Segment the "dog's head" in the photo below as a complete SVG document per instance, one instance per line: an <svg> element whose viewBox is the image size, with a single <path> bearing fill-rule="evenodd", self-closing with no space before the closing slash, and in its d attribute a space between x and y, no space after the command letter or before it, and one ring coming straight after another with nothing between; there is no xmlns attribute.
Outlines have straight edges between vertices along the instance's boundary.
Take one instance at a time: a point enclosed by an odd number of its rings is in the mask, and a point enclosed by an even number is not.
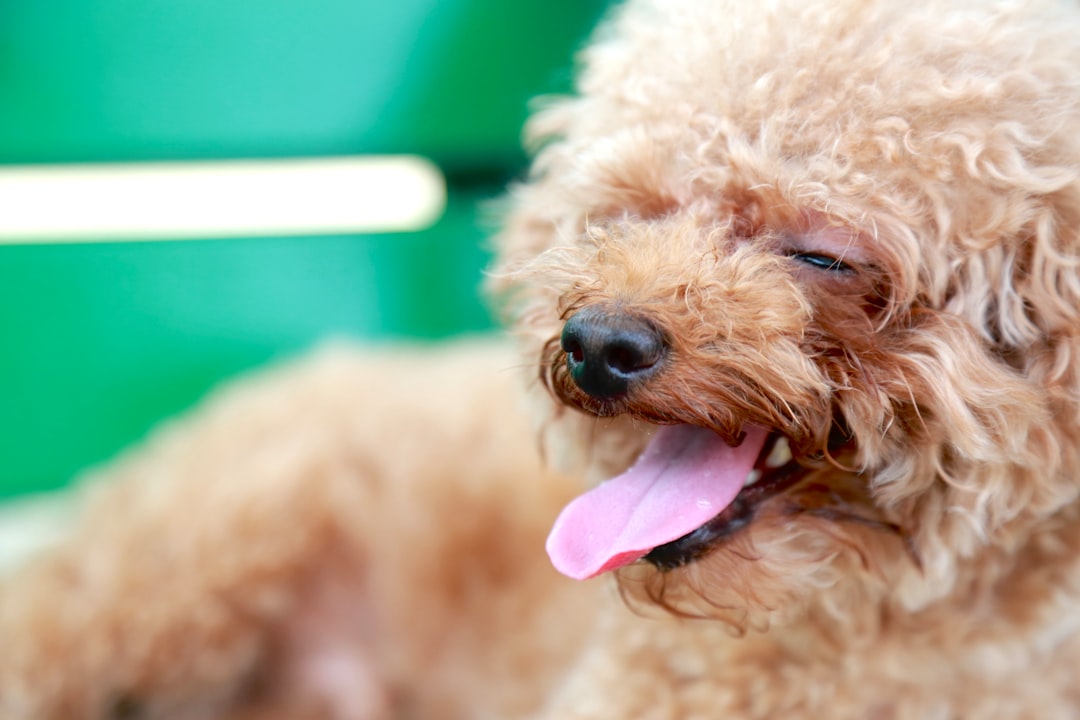
<svg viewBox="0 0 1080 720"><path fill-rule="evenodd" d="M1080 16L1062 4L861 0L730 2L707 0L633 0L620 10L585 54L578 96L552 104L535 118L531 132L542 144L531 180L515 191L496 280L509 293L511 321L520 332L556 407L551 423L600 476L614 477L566 508L548 546L561 570L579 578L618 568L624 588L680 610L724 618L740 629L810 610L855 617L860 607L919 609L1008 564L1076 496L1080 427Z"/></svg>

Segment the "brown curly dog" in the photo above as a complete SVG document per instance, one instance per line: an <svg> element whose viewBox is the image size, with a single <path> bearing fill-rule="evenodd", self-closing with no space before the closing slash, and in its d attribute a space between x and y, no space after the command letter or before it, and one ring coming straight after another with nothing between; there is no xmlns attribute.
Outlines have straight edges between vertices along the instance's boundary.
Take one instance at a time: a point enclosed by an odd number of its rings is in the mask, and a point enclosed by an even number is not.
<svg viewBox="0 0 1080 720"><path fill-rule="evenodd" d="M495 342L467 342L437 352L335 348L232 387L199 412L99 474L84 517L66 542L24 566L0 593L0 715L5 720L275 718L820 719L1080 718L1080 7L1049 0L632 0L618 9L585 54L578 96L549 104L530 126L539 151L531 178L513 191L492 284L519 339L514 352ZM531 387L516 392L521 367Z"/></svg>

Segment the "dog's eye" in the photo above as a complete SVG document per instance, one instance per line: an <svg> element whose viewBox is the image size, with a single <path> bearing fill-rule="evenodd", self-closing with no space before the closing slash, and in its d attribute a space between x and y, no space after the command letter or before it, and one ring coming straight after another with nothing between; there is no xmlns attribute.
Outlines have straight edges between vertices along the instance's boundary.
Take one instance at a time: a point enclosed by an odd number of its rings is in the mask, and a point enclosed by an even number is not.
<svg viewBox="0 0 1080 720"><path fill-rule="evenodd" d="M789 257L817 269L839 273L849 272L853 270L851 266L839 259L822 253L795 251L794 250L789 253Z"/></svg>

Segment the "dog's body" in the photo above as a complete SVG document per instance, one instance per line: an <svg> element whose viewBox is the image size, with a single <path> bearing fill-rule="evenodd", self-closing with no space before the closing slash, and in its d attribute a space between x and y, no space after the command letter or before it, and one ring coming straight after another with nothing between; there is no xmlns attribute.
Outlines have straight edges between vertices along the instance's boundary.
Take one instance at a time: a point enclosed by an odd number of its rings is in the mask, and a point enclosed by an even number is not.
<svg viewBox="0 0 1080 720"><path fill-rule="evenodd" d="M114 468L75 538L19 575L0 597L0 710L16 720L245 717L844 718L1071 718L1080 715L1080 155L1080 11L1064 4L862 0L722 4L705 0L631 1L587 54L580 95L541 112L533 133L548 140L530 181L515 191L494 277L519 336L518 351L475 343L437 354L331 352L244 385ZM560 571L579 579L614 570L619 586L561 579L539 552L553 519L548 551ZM564 507L582 477L603 484ZM516 392L521 366L533 386Z"/></svg>

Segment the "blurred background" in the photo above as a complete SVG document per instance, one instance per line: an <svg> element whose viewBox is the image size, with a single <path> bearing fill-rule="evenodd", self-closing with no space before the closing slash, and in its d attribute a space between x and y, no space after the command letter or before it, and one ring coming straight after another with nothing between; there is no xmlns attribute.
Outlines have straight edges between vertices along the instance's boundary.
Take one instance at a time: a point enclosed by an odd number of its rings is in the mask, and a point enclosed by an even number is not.
<svg viewBox="0 0 1080 720"><path fill-rule="evenodd" d="M0 239L0 501L65 485L81 469L103 462L140 438L162 419L187 409L224 379L268 362L295 355L328 337L433 339L492 328L491 317L476 292L487 257L484 240L492 230L484 204L524 169L519 133L531 97L569 90L573 55L605 8L603 0L200 0L25 0L0 3L0 171L21 166L259 159L271 164L282 159L408 154L426 158L446 189L433 214L395 232L257 232L161 241L153 237L98 238ZM58 198L54 206L30 214L65 218L65 203ZM18 208L0 193L0 223Z"/></svg>

